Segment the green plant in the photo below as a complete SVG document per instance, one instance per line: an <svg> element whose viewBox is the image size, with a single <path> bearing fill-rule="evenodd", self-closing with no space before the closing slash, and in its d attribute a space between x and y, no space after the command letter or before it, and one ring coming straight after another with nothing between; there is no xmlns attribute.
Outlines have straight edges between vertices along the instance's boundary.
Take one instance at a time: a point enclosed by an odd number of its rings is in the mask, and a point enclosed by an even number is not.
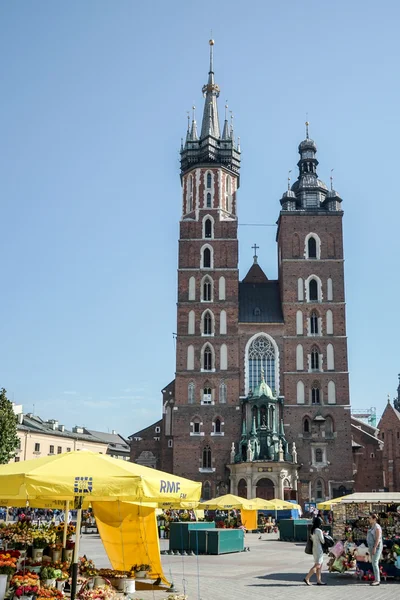
<svg viewBox="0 0 400 600"><path fill-rule="evenodd" d="M6 397L6 391L3 387L0 391L0 464L6 464L13 458L14 458L20 442L17 433L17 418L14 412L12 404Z"/></svg>
<svg viewBox="0 0 400 600"><path fill-rule="evenodd" d="M44 567L41 569L40 576L41 580L55 579L57 575L57 570L51 567Z"/></svg>

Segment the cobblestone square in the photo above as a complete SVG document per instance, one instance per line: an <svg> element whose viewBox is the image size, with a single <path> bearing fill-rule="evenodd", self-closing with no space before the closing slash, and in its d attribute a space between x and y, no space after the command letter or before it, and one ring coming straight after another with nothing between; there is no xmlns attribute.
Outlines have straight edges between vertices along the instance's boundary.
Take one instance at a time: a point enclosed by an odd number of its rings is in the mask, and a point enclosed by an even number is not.
<svg viewBox="0 0 400 600"><path fill-rule="evenodd" d="M246 534L246 545L250 548L249 552L230 554L218 556L175 556L163 555L162 559L165 576L174 583L176 592L186 592L189 600L229 600L249 598L256 600L272 600L290 597L291 600L313 598L322 593L325 600L343 598L347 599L354 595L363 599L390 600L400 598L400 582L390 580L379 587L370 587L368 583L357 581L354 574L329 574L324 567L323 579L328 585L321 591L319 586L306 587L302 580L311 565L312 558L304 553L304 544L281 542L273 539L267 540L265 534L260 540L258 534ZM95 560L96 566L103 567L110 565L98 535L83 536L82 551ZM159 600L167 597L167 592L150 590L137 593L133 598L147 600ZM161 549L167 549L168 541L161 541Z"/></svg>

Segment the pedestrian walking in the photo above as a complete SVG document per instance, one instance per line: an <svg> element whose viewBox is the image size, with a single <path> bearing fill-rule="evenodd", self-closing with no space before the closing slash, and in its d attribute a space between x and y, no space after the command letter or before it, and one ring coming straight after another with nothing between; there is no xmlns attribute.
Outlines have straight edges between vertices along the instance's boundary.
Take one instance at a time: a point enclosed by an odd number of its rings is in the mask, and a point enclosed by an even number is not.
<svg viewBox="0 0 400 600"><path fill-rule="evenodd" d="M323 563L324 549L323 551L324 539L324 535L322 529L322 521L320 517L315 517L312 526L311 531L312 549L314 564L304 579L304 584L305 582L307 586L311 586L310 579L315 572L317 580L317 585L326 585L326 583L321 581L321 572Z"/></svg>
<svg viewBox="0 0 400 600"><path fill-rule="evenodd" d="M379 563L381 556L383 547L382 536L382 530L377 520L377 516L375 513L371 513L369 519L370 527L367 533L367 543L373 569L374 577L374 581L369 585L376 586L380 585L380 572Z"/></svg>

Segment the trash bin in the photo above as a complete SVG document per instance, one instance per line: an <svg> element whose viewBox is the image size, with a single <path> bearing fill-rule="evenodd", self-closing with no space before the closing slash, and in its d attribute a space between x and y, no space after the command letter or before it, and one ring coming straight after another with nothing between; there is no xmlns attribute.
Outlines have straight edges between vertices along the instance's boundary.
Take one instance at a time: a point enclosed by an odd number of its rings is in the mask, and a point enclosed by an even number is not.
<svg viewBox="0 0 400 600"><path fill-rule="evenodd" d="M175 551L186 551L190 550L189 537L189 532L194 530L215 529L215 523L211 522L171 522L170 527L169 549Z"/></svg>

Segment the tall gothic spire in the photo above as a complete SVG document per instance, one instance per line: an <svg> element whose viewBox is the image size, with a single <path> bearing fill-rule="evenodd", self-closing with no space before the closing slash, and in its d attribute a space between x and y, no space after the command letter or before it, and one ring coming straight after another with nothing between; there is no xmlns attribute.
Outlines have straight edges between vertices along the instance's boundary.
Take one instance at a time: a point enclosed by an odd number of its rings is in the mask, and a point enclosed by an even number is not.
<svg viewBox="0 0 400 600"><path fill-rule="evenodd" d="M205 139L208 135L218 139L220 138L220 130L218 113L217 100L220 92L220 88L215 82L214 77L213 52L214 40L209 40L210 48L210 64L207 84L203 86L202 90L205 97L205 101L200 139Z"/></svg>

